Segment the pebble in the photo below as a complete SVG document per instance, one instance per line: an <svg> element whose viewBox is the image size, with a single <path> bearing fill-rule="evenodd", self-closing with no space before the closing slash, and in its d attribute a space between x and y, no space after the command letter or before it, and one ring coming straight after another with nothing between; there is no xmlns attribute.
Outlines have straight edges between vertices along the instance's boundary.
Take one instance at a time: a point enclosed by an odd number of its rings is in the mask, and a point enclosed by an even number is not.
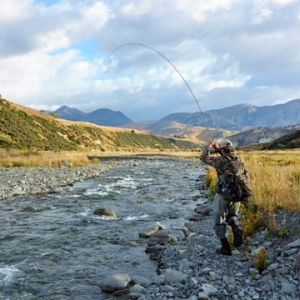
<svg viewBox="0 0 300 300"><path fill-rule="evenodd" d="M183 273L179 271L171 269L167 269L165 272L165 282L168 284L173 284L178 285L185 284L187 281L187 276Z"/></svg>

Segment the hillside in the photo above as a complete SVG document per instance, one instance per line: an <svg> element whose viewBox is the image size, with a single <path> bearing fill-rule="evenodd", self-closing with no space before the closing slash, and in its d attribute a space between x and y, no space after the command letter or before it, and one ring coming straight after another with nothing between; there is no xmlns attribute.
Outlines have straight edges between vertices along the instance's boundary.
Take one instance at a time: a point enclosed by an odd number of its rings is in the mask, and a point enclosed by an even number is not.
<svg viewBox="0 0 300 300"><path fill-rule="evenodd" d="M77 109L66 106L62 106L53 113L63 119L75 121L82 121L94 123L98 125L111 126L117 127L120 126L133 123L129 118L119 111L113 111L109 109L98 109L89 113L85 113Z"/></svg>
<svg viewBox="0 0 300 300"><path fill-rule="evenodd" d="M299 129L292 132L277 139L271 143L266 146L265 149L279 149L296 148L300 148L300 129Z"/></svg>
<svg viewBox="0 0 300 300"><path fill-rule="evenodd" d="M296 99L286 103L272 106L263 106L261 107L252 105L242 104L215 110L210 110L204 113L206 121L204 125L203 117L199 112L193 113L177 113L168 115L150 126L146 129L155 132L166 126L172 122L179 122L187 125L204 127L207 126L213 128L232 130L240 130L258 127L271 127L269 128L288 126L298 124L300 124L300 99Z"/></svg>
<svg viewBox="0 0 300 300"><path fill-rule="evenodd" d="M223 130L219 130L212 128L207 129L207 128L188 125L177 122L172 122L164 124L166 126L150 131L156 134L168 137L174 137L187 139L199 144L206 144L212 137L217 138L221 138L226 136L230 134L231 132Z"/></svg>
<svg viewBox="0 0 300 300"><path fill-rule="evenodd" d="M74 122L58 119L37 111L9 102L1 97L0 102L0 148L30 149L45 150L82 150L97 149L103 151L110 151L142 149L196 149L197 147L194 143L184 140L159 137L140 131L128 129L102 127L90 123Z"/></svg>
<svg viewBox="0 0 300 300"><path fill-rule="evenodd" d="M269 143L293 131L298 128L300 128L299 124L298 126L291 126L275 128L271 128L263 127L255 128L240 132L229 137L230 139L235 145L240 147L249 145L265 143Z"/></svg>

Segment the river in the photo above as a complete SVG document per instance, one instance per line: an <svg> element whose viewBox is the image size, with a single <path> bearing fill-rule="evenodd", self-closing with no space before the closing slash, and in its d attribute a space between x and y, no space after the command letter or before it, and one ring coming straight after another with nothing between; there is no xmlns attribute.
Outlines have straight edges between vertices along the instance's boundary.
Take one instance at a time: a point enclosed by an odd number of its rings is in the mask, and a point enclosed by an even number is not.
<svg viewBox="0 0 300 300"><path fill-rule="evenodd" d="M51 194L16 198L0 202L0 299L107 299L107 295L103 294L99 285L105 276L114 273L127 273L136 282L145 286L160 280L156 272L156 267L145 252L146 240L139 238L139 233L159 222L168 228L183 226L198 201L201 200L197 184L199 176L204 172L199 160L168 158L121 159L116 168L107 172L100 177L76 183L70 187L62 188L60 192ZM115 220L94 215L95 210L102 207L113 209L119 217Z"/></svg>

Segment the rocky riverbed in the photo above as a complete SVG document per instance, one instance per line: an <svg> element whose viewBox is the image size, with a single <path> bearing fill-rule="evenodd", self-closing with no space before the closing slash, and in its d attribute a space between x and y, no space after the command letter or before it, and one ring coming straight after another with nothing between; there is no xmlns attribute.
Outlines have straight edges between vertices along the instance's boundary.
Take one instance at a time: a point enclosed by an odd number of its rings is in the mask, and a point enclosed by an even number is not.
<svg viewBox="0 0 300 300"><path fill-rule="evenodd" d="M139 295L136 299L188 299L192 300L205 299L300 299L300 234L295 235L286 240L273 236L267 230L257 233L255 237L247 240L247 245L234 250L231 257L216 255L215 251L218 246L218 242L211 228L211 206L209 202L198 204L194 214L185 225L189 233L178 238L176 243L172 243L161 231L155 236L149 237L148 252L152 253L152 258L157 261L158 271L161 275L162 285L153 285L147 288L143 295ZM255 267L255 259L262 246L268 252L267 268L260 273ZM299 213L284 215L290 218L290 224L300 225ZM169 240L168 244L163 242Z"/></svg>
<svg viewBox="0 0 300 300"><path fill-rule="evenodd" d="M108 162L94 167L50 169L14 169L2 170L0 191L4 198L13 195L20 184L23 188L18 196L0 202L0 225L2 229L0 235L0 299L137 299L144 300L157 299L161 300L172 299L300 299L300 256L299 213L289 214L279 213L278 218L282 223L295 228L293 234L283 239L274 236L266 230L260 232L239 249L234 249L232 257L216 256L215 251L219 244L212 229L212 210L204 186L205 167L198 160L158 158L120 160L114 169ZM255 269L253 262L261 246L269 253L267 267L261 274ZM37 193L31 196L27 193Z"/></svg>
<svg viewBox="0 0 300 300"><path fill-rule="evenodd" d="M6 168L0 169L0 200L6 199L15 196L35 194L48 193L59 191L58 187L70 185L76 182L99 176L104 172L112 169L116 162L106 162L100 164L87 166L77 167L64 166L59 168L51 168L47 167L35 168Z"/></svg>

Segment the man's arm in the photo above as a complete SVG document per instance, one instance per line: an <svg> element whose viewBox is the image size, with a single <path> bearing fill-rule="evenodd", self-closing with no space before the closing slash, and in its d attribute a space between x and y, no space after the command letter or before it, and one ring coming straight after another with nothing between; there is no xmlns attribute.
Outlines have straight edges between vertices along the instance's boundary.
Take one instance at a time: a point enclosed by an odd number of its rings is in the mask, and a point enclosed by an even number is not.
<svg viewBox="0 0 300 300"><path fill-rule="evenodd" d="M211 155L211 151L210 149L212 148L208 147L202 151L202 156L201 154L200 160L207 164L211 166L216 167L216 161L218 158L219 157L213 156Z"/></svg>

